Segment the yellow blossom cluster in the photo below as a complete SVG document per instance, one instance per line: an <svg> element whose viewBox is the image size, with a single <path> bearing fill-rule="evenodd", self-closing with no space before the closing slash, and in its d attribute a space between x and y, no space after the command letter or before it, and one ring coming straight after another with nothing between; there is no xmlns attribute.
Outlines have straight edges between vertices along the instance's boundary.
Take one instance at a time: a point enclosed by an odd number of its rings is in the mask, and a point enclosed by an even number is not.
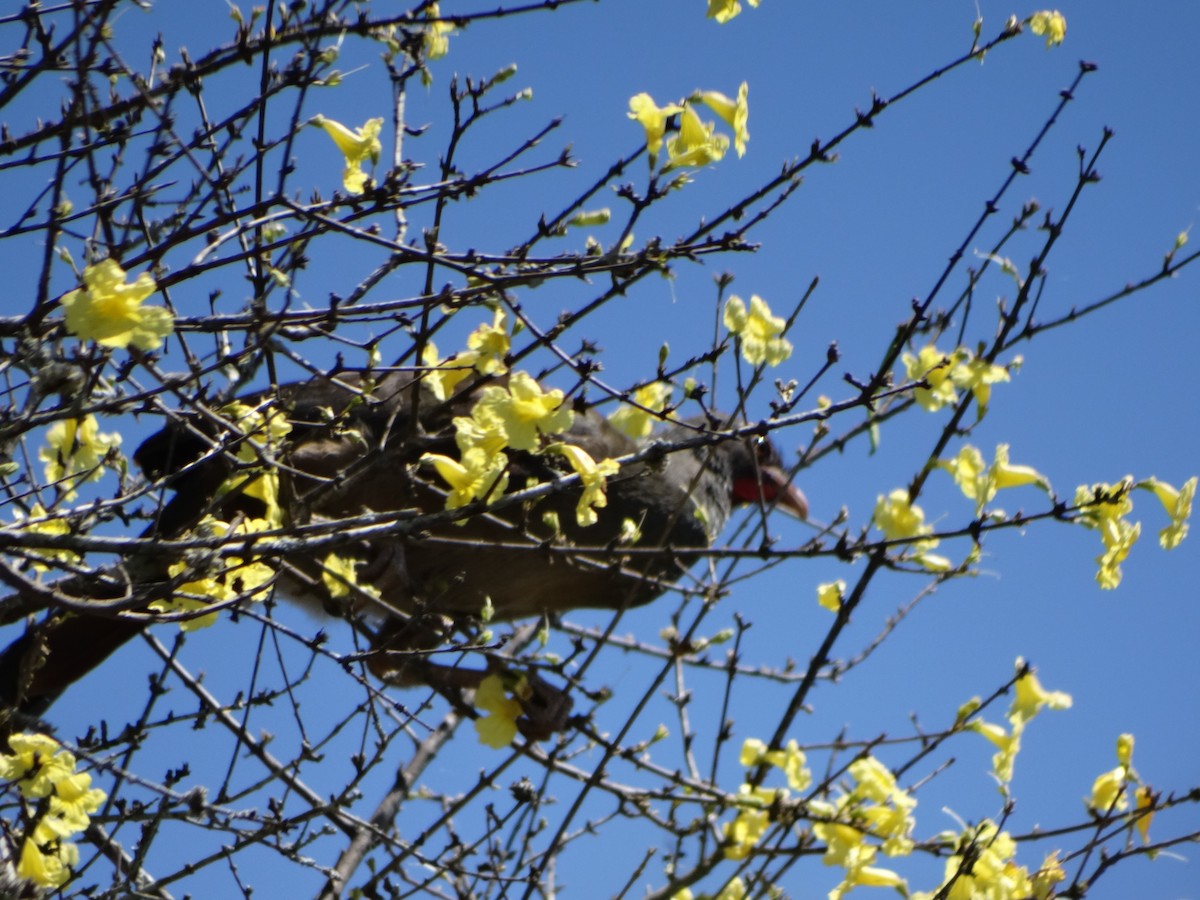
<svg viewBox="0 0 1200 900"><path fill-rule="evenodd" d="M948 571L951 567L950 562L943 557L930 553L939 543L938 539L926 536L932 533L932 526L925 524L923 510L912 503L905 488L897 488L885 497L879 494L873 514L873 523L889 541L910 541L912 558L929 571L937 572Z"/></svg>
<svg viewBox="0 0 1200 900"><path fill-rule="evenodd" d="M1066 877L1055 852L1046 856L1039 870L1031 875L1026 867L1018 865L1015 860L1017 844L1007 832L1002 832L991 820L985 820L977 826L966 826L960 835L946 835L947 840L953 842L957 851L947 858L942 885L936 891L912 893L911 900L975 900L980 897L989 900L1046 900L1053 894L1054 886Z"/></svg>
<svg viewBox="0 0 1200 900"><path fill-rule="evenodd" d="M651 168L655 166L665 138L669 120L674 116L679 115L677 132L667 141L667 160L662 171L685 167L694 168L715 163L723 158L730 144L730 137L716 131L716 123L701 120L697 105L705 105L733 130L733 142L739 158L744 155L748 139L748 84L744 82L740 85L736 99L716 91L699 91L687 99L659 107L649 93L640 93L630 99L628 116L643 125Z"/></svg>
<svg viewBox="0 0 1200 900"><path fill-rule="evenodd" d="M829 893L830 900L838 900L857 886L891 887L903 893L907 883L896 872L873 865L879 852L890 857L907 856L913 849L912 833L915 823L912 814L917 801L898 785L892 772L875 757L865 756L854 761L848 770L856 785L833 802L815 801L809 804L810 811L822 820L814 823L813 832L827 844L823 859L824 865L841 867L846 871L842 882Z"/></svg>
<svg viewBox="0 0 1200 900"><path fill-rule="evenodd" d="M992 384L1010 381L1009 369L975 356L968 348L960 347L948 354L941 351L932 343L922 348L915 354L906 352L902 357L908 381L923 381L929 386L917 388L915 394L916 401L927 411L934 411L959 402L959 390L970 391L977 405L977 418L982 419L988 408ZM1019 356L1010 366L1020 366Z"/></svg>
<svg viewBox="0 0 1200 900"><path fill-rule="evenodd" d="M263 503L262 527L255 530L267 530L284 527L284 518L279 499L279 476L273 457L281 450L283 441L291 433L291 424L283 411L269 405L251 406L240 401L236 401L221 408L220 412L240 436L232 455L245 467L226 481L218 490L218 497L240 492Z"/></svg>
<svg viewBox="0 0 1200 900"><path fill-rule="evenodd" d="M1096 578L1102 589L1114 589L1122 580L1121 565L1140 536L1141 523L1126 520L1133 510L1131 493L1134 488L1148 490L1158 498L1169 518L1169 524L1158 533L1161 546L1168 550L1177 548L1186 535L1198 479L1194 476L1178 488L1154 478L1136 482L1130 476L1115 484L1080 485L1076 490L1074 502L1080 510L1077 522L1100 532L1105 550L1097 559L1099 566Z"/></svg>
<svg viewBox="0 0 1200 900"><path fill-rule="evenodd" d="M1036 35L1045 36L1047 49L1064 42L1067 27L1065 17L1057 10L1044 10L1033 14L1028 21L1031 31Z"/></svg>
<svg viewBox="0 0 1200 900"><path fill-rule="evenodd" d="M1143 783L1132 765L1134 736L1128 733L1119 735L1116 745L1117 767L1102 774L1094 780L1091 795L1085 801L1087 808L1097 815L1106 816L1114 812L1123 812L1129 808L1129 799L1127 795L1132 788L1134 810L1130 816L1131 827L1136 827L1144 844L1150 844L1149 829L1154 813L1157 795L1149 785Z"/></svg>
<svg viewBox="0 0 1200 900"><path fill-rule="evenodd" d="M1015 758L1020 749L1022 735L1029 722L1043 709L1064 710L1072 706L1072 696L1063 692L1045 690L1032 670L1028 670L1023 659L1018 658L1015 665L1020 675L1014 686L1014 697L1007 716L1009 728L977 718L970 722L967 727L981 735L998 748L993 757L993 774L1001 786L1001 791L1012 780ZM974 713L979 701L975 698L958 711L960 720L964 720Z"/></svg>
<svg viewBox="0 0 1200 900"><path fill-rule="evenodd" d="M442 454L425 453L421 461L433 466L450 488L446 508L455 509L477 500L491 500L503 494L508 487L509 450L558 455L564 457L573 472L580 476L583 488L577 507L577 520L584 528L598 521L596 510L606 505L606 479L617 473L619 466L613 459L595 460L580 447L562 442L543 443L570 428L575 417L560 389L544 390L527 372L512 373L505 384L485 385L469 416L455 417L454 422L458 459ZM497 309L491 324L480 325L467 338L467 350L442 361L434 344L427 342L422 359L428 370L423 379L438 400L448 400L469 375L500 376L508 373L506 360L511 344L506 311Z"/></svg>
<svg viewBox="0 0 1200 900"><path fill-rule="evenodd" d="M276 573L274 567L260 559L226 555L212 568L197 572L192 565L182 560L168 565L168 573L173 579L188 578L175 586L169 598L152 601L149 608L158 612L167 613L208 611L180 622L181 630L187 632L210 626L215 622L220 607L244 598L254 601L266 600ZM256 518L241 518L233 524L206 516L194 531L201 537L227 537L252 534L272 528L268 520Z"/></svg>
<svg viewBox="0 0 1200 900"><path fill-rule="evenodd" d="M783 788L769 788L743 783L739 788L737 799L738 812L735 818L724 825L725 846L724 853L727 859L738 860L747 858L770 826L772 818L772 808L788 799L789 791ZM811 784L811 773L806 764L806 758L795 740L790 740L784 749L770 750L760 739L750 738L744 741L739 760L740 764L749 770L762 765L772 766L784 772L790 788L804 792Z"/></svg>
<svg viewBox="0 0 1200 900"><path fill-rule="evenodd" d="M76 772L76 758L55 740L44 734L17 733L7 739L13 753L0 755L0 777L15 784L25 802L25 832L16 872L18 876L44 888L57 888L66 883L79 860L78 847L67 839L89 827L90 815L98 810L106 797L105 792L90 787L91 775Z"/></svg>
<svg viewBox="0 0 1200 900"><path fill-rule="evenodd" d="M979 450L971 445L964 446L954 459L948 460L938 460L938 466L949 472L964 495L976 503L976 514L981 513L985 505L991 501L999 490L1028 485L1035 485L1050 495L1051 487L1048 479L1031 467L1011 464L1009 458L1009 445L1001 444L996 447L994 460L989 465Z"/></svg>
<svg viewBox="0 0 1200 900"><path fill-rule="evenodd" d="M164 338L173 332L174 318L170 311L161 307L142 307L143 301L158 289L156 283L149 273L143 273L131 284L125 284L126 273L115 260L106 259L85 268L83 275L84 287L68 292L59 301L66 310L65 324L68 331L83 340L91 340L105 347L121 349L131 344L140 350L153 350L162 345Z"/></svg>
<svg viewBox="0 0 1200 900"><path fill-rule="evenodd" d="M54 424L46 434L46 446L39 449L39 457L44 464L44 473L47 483L58 486L68 500L75 497L77 488L86 481L94 481L103 476L102 468L122 442L119 433L100 433L98 421L94 415L88 414L80 418L65 419Z"/></svg>
<svg viewBox="0 0 1200 900"><path fill-rule="evenodd" d="M759 296L752 294L749 309L739 296L733 295L726 303L723 318L726 328L738 338L744 360L754 366L766 365L777 366L790 357L793 347L782 335L786 327L786 320L773 314L767 303Z"/></svg>

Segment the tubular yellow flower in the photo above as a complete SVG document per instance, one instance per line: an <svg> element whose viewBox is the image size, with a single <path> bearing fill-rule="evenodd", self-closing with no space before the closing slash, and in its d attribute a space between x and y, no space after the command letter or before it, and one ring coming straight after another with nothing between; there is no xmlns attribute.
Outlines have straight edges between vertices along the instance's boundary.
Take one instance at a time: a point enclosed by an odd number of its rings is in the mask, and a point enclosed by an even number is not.
<svg viewBox="0 0 1200 900"><path fill-rule="evenodd" d="M373 164L378 162L382 149L379 137L383 122L382 118L370 118L360 129L352 130L336 121L317 114L311 121L325 130L344 157L346 165L343 174L343 185L348 194L357 195L362 194L368 177L362 170L363 162L369 158Z"/></svg>
<svg viewBox="0 0 1200 900"><path fill-rule="evenodd" d="M1014 465L1009 462L1009 449L1007 444L1001 444L996 447L994 462L986 467L981 453L974 446L966 445L952 461L938 461L938 466L949 472L966 497L975 501L977 515L1000 489L1030 485L1036 485L1049 492L1050 485L1047 479L1031 467Z"/></svg>
<svg viewBox="0 0 1200 900"><path fill-rule="evenodd" d="M664 382L654 382L637 389L632 400L638 405L623 404L608 418L612 425L633 439L638 440L647 436L652 432L655 418L652 413L662 411L670 400L673 392L672 386Z"/></svg>
<svg viewBox="0 0 1200 900"><path fill-rule="evenodd" d="M1078 523L1100 532L1106 551L1096 558L1099 565L1096 579L1102 589L1113 589L1120 585L1122 575L1120 567L1140 535L1140 523L1130 523L1123 518L1132 512L1133 505L1129 495L1134 482L1128 477L1115 485L1104 484L1084 485L1077 488L1075 496L1075 505L1081 507ZM1103 501L1097 502L1097 496L1106 497Z"/></svg>
<svg viewBox="0 0 1200 900"><path fill-rule="evenodd" d="M741 340L743 358L752 365L778 366L792 354L792 344L782 336L787 321L781 317L774 316L768 304L758 295L752 295L749 310L739 296L733 295L727 301L724 312L723 321L727 329Z"/></svg>
<svg viewBox="0 0 1200 900"><path fill-rule="evenodd" d="M508 482L506 469L508 461L504 453L487 454L482 448L474 447L462 453L461 461L439 454L424 454L420 461L433 464L440 475L452 489L446 504L446 509L455 509L482 497L494 498L504 493Z"/></svg>
<svg viewBox="0 0 1200 900"><path fill-rule="evenodd" d="M723 158L728 148L729 138L723 134L715 133L715 123L703 123L693 105L685 105L681 114L679 133L667 142L669 162L665 167L664 172L679 167L699 167L716 162Z"/></svg>
<svg viewBox="0 0 1200 900"><path fill-rule="evenodd" d="M967 727L984 737L999 749L992 759L993 773L1002 784L1011 783L1016 756L1020 752L1023 724L1015 726L1010 734L1000 725L978 719L972 721Z"/></svg>
<svg viewBox="0 0 1200 900"><path fill-rule="evenodd" d="M424 36L425 58L427 62L435 61L446 56L448 52L448 38L456 29L452 23L443 21L431 21L426 30ZM433 3L426 9L426 14L429 19L437 19L441 15L438 3Z"/></svg>
<svg viewBox="0 0 1200 900"><path fill-rule="evenodd" d="M1154 813L1154 807L1158 797L1149 785L1141 785L1135 789L1135 801L1136 825L1142 840L1143 844L1149 844L1150 840L1148 832Z"/></svg>
<svg viewBox="0 0 1200 900"><path fill-rule="evenodd" d="M1186 520L1190 519L1198 478L1193 476L1179 489L1153 478L1139 483L1137 487L1150 490L1155 494L1171 519L1171 523L1159 533L1160 543L1163 548L1168 550L1176 548L1186 536L1189 528Z"/></svg>
<svg viewBox="0 0 1200 900"><path fill-rule="evenodd" d="M706 91L698 94L697 99L708 107L728 124L734 131L734 145L739 158L744 155L749 137L747 125L748 121L748 82L741 82L736 101L717 91Z"/></svg>
<svg viewBox="0 0 1200 900"><path fill-rule="evenodd" d="M1046 46L1049 48L1062 43L1065 38L1067 25L1064 16L1057 10L1044 10L1036 13L1029 19L1030 30L1037 35L1044 35L1046 39Z"/></svg>
<svg viewBox="0 0 1200 900"><path fill-rule="evenodd" d="M83 340L90 340L110 348L124 348L131 344L142 350L155 350L173 330L173 316L167 309L160 307L141 307L142 302L158 289L154 279L143 271L132 284L125 284L126 273L113 259L106 259L84 269L83 278L85 287L68 292L59 301L66 308L65 324L68 331Z"/></svg>
<svg viewBox="0 0 1200 900"><path fill-rule="evenodd" d="M506 747L511 743L517 732L516 720L522 713L520 704L507 696L501 676L492 673L482 680L476 692L473 706L489 714L475 720L474 724L480 743L498 749Z"/></svg>
<svg viewBox="0 0 1200 900"><path fill-rule="evenodd" d="M549 449L566 457L572 468L580 477L584 489L577 504L576 516L579 525L586 528L598 522L598 515L595 510L607 506L607 499L605 491L606 479L616 474L619 470L619 465L615 460L605 459L597 463L587 452L578 446L567 444L558 444Z"/></svg>
<svg viewBox="0 0 1200 900"><path fill-rule="evenodd" d="M1070 708L1073 702L1071 695L1058 691L1047 691L1040 683L1035 673L1030 671L1016 681L1014 691L1014 697L1007 717L1014 726L1026 724L1043 709L1062 710ZM1018 658L1015 664L1018 671L1024 667L1024 660Z"/></svg>
<svg viewBox="0 0 1200 900"><path fill-rule="evenodd" d="M676 104L668 104L660 109L648 93L640 93L630 99L628 117L639 122L645 130L647 148L652 166L661 149L665 133L667 118L683 111L683 107Z"/></svg>

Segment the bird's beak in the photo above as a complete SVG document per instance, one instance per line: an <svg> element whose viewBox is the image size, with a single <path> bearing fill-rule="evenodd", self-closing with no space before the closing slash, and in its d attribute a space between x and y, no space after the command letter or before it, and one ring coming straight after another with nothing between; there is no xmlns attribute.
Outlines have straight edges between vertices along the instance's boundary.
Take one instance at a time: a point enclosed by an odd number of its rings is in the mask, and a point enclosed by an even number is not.
<svg viewBox="0 0 1200 900"><path fill-rule="evenodd" d="M758 502L760 499L768 503L774 503L776 507L801 520L807 520L809 509L807 498L801 490L793 485L782 470L772 465L761 465L759 471L760 481L755 484L751 478L744 479L748 484L734 483L734 500L745 503Z"/></svg>

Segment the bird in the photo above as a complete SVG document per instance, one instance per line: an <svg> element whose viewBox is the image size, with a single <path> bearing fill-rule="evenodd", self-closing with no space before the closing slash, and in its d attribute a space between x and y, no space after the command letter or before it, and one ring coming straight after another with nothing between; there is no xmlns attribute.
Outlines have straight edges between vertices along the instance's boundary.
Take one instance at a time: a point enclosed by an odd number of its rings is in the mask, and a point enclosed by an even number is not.
<svg viewBox="0 0 1200 900"><path fill-rule="evenodd" d="M593 460L636 457L606 480L606 502L585 525L577 512L583 489L559 454L508 450L507 477L515 489L534 483L557 486L529 501L504 504L502 496L477 500L480 510L453 521L434 515L447 507L447 490L427 460L458 457L455 422L471 412L484 385L504 386L505 378L476 379L448 397L439 396L422 374L399 370L384 373L344 370L241 399L241 409L278 411L287 421L271 460L246 463L246 435L220 415L178 414L139 447L133 458L150 482L171 492L143 537L176 538L192 533L209 517L225 521L263 516L267 502L277 502L286 526L325 525L388 512L414 526L337 548L357 565L357 586L335 591L321 553L300 550L277 559L276 590L307 607L366 623L373 643L367 666L386 683L477 686L482 672L435 665L426 658L460 619L485 612L493 622L548 616L579 608L626 609L649 603L676 582L719 535L734 507L755 502L775 505L802 519L808 516L807 498L786 476L775 444L763 436L673 446L728 422L714 415L676 422L647 441L630 438L592 408L579 404L555 442L581 448ZM147 616L75 614L53 614L0 652L0 702L26 716L41 716L59 695L147 625ZM178 586L160 555L132 561L115 583L132 596L126 608L144 613L152 598L163 598ZM266 499L247 488L265 465L278 474L277 498ZM65 592L79 597L86 591L75 583Z"/></svg>

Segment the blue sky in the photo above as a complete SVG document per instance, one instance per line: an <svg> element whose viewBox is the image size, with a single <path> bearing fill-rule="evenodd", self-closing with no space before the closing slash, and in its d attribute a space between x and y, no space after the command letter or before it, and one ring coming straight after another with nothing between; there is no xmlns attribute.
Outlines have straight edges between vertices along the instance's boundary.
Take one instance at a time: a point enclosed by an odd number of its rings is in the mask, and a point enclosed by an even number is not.
<svg viewBox="0 0 1200 900"><path fill-rule="evenodd" d="M1082 59L1097 63L973 250L987 248L1025 200L1058 213L1073 189L1078 147L1094 151L1106 126L1116 132L1098 164L1104 180L1088 188L1051 259L1041 308L1044 318L1087 305L1156 272L1177 235L1200 217L1200 130L1195 119L1197 4L1176 3L1158 21L1130 21L1129 3L1067 1L1067 42L1053 51L1026 34L897 103L841 146L837 164L811 169L791 201L752 234L760 251L677 268L674 280L649 280L582 326L604 346L605 378L623 385L650 374L664 339L678 360L712 342L715 274L731 270L736 294L760 294L778 310L791 308L815 276L820 285L791 334L796 353L775 375L807 382L836 340L843 359L814 392L845 400L844 371L865 380L914 298L926 297L956 246L1051 113ZM750 152L703 171L637 234L671 239L751 190L811 144L850 125L874 92L889 98L968 49L978 8L987 39L1010 15L1035 11L986 1L808 3L766 0L723 28L704 20L702 0L608 0L474 26L452 37L449 57L433 65L434 86L410 97L409 122L430 125L405 151L433 168L445 136L445 91L452 73L485 77L516 61L512 90L530 85L534 98L493 121L463 153L467 169L560 114L566 119L534 157L548 159L570 142L579 169L519 182L451 210L446 230L457 247L503 248L638 144L642 133L625 115L629 96L646 90L662 103L701 88L734 93L742 80L750 83ZM828 741L844 726L854 738L909 734L911 713L931 728L947 723L960 703L1003 683L1019 655L1037 664L1044 685L1073 694L1071 711L1045 714L1030 728L1015 780L1014 832L1078 821L1093 777L1113 766L1117 734L1136 734L1135 766L1158 789L1185 789L1200 782L1200 666L1198 662L1200 549L1195 535L1170 554L1155 543L1163 513L1147 493L1135 497L1143 532L1117 592L1101 592L1093 580L1097 534L1047 523L989 540L980 577L946 585L907 619L868 664L817 690L793 735L803 744ZM1200 275L1191 272L1019 348L1026 362L1011 384L997 386L988 418L971 439L989 455L996 443L1009 443L1014 461L1038 468L1067 500L1078 484L1154 475L1177 485L1200 470L1200 406L1192 375L1200 326ZM742 651L755 665L807 659L829 620L813 599L817 583L853 574L832 558L793 561L737 587L709 621L714 631L739 611L754 622ZM916 413L884 427L874 456L860 443L799 476L817 520L829 521L845 506L853 529L866 525L877 496L910 481L936 436L940 415ZM955 766L920 794L919 834L958 827L942 806L967 820L999 815L1000 799L987 775L991 748L962 738ZM228 30L224 0L207 0L126 15L128 44L161 29L169 59L184 43L194 52ZM1163 859L1118 866L1090 897L1195 898L1198 862ZM387 77L370 49L341 87L312 94L307 109L353 124L387 112ZM837 653L853 656L923 584L920 578L894 576L878 580ZM734 697L735 735L767 737L782 693ZM300 165L331 194L340 162L327 139L311 128L299 140ZM987 339L996 299L1013 297L1013 282L993 270L977 288L973 340ZM298 288L316 304L346 279L347 260L316 256ZM945 478L921 502L930 521L949 527L969 520L969 509ZM797 898L824 896L831 875L813 862L796 867L786 888ZM617 690L638 678L638 664L616 654L590 677ZM556 288L522 300L545 323L574 299ZM662 610L652 606L626 618L619 628L648 639L662 626ZM997 500L1006 509L1042 510L1043 495L1024 489ZM1041 247L1032 230L1007 248L1019 266ZM776 520L781 546L805 542L812 528ZM87 711L87 691L55 709L63 724ZM235 80L216 85L215 102L241 103ZM807 430L778 436L786 455L809 440ZM493 4L444 0L444 14L488 8ZM947 306L964 284L961 269L935 305ZM472 745L461 752L471 771L486 764ZM392 297L416 290L402 281L389 287ZM574 882L582 883L590 868L580 856ZM0 253L20 269L10 241ZM628 178L645 181L640 159Z"/></svg>

